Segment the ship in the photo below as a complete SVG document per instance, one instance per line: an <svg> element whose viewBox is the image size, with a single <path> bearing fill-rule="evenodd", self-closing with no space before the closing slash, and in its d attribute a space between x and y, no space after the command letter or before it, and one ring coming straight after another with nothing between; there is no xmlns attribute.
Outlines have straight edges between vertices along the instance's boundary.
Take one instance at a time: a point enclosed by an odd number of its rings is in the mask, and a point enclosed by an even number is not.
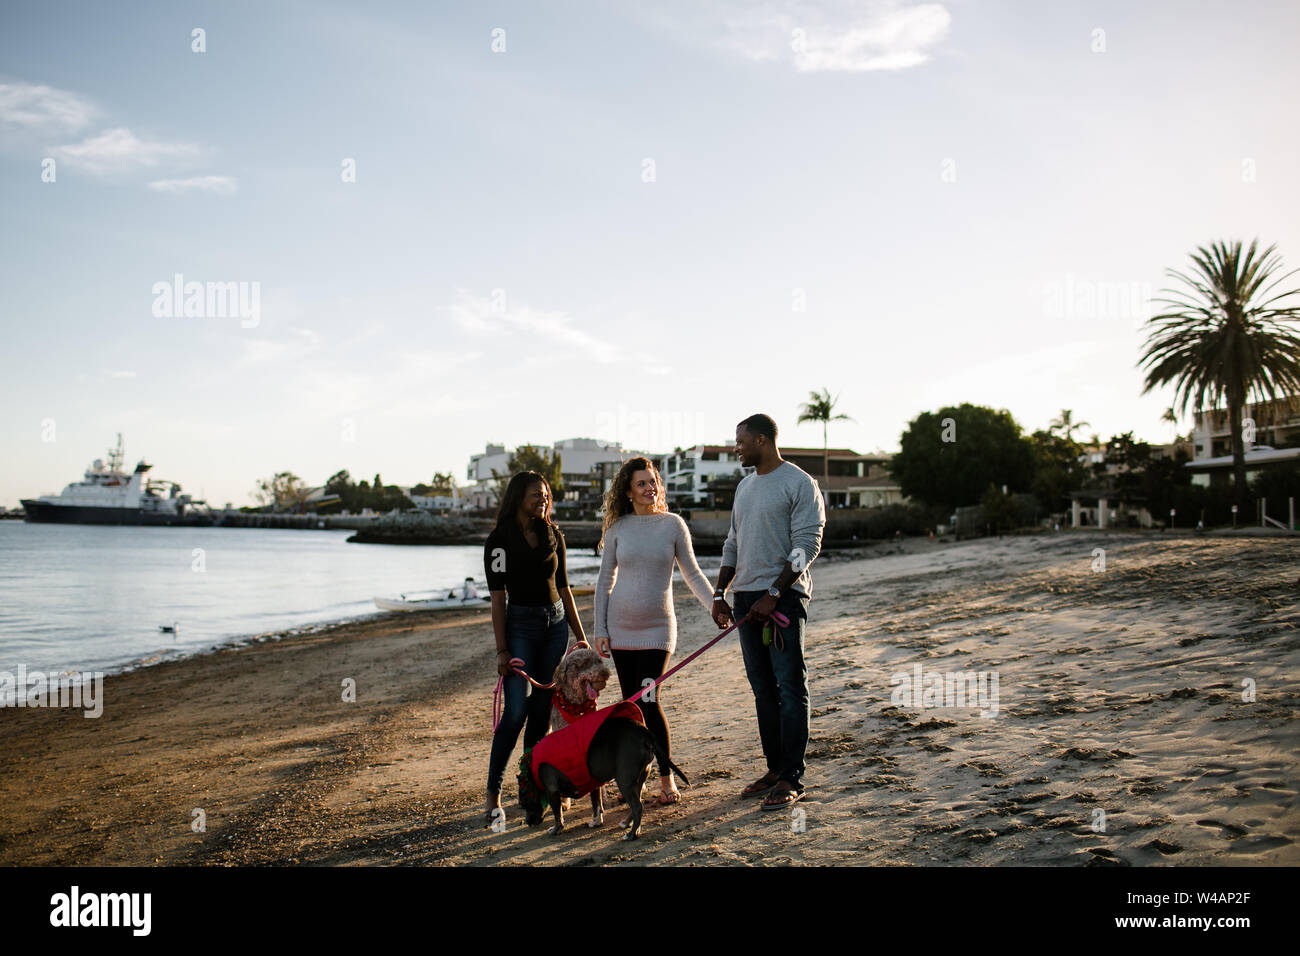
<svg viewBox="0 0 1300 956"><path fill-rule="evenodd" d="M123 470L124 455L121 434L117 434L117 446L108 450L108 460L96 459L85 471L83 481L69 483L59 495L44 495L36 499L21 499L26 521L44 523L135 525L175 525L200 523L207 515L207 506L182 493L179 483L147 477L153 466L140 459L130 475Z"/></svg>

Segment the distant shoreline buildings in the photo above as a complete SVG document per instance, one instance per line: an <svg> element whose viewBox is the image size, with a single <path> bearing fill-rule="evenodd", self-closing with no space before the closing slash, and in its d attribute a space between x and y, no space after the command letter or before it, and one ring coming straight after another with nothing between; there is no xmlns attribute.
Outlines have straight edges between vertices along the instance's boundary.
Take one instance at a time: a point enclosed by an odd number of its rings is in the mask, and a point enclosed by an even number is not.
<svg viewBox="0 0 1300 956"><path fill-rule="evenodd" d="M663 480L670 510L729 510L737 483L754 469L742 466L734 451L734 444L702 444L658 454L625 449L619 443L581 437L533 446L550 460L559 455L564 489L555 504L557 515L595 514L602 506L604 496L624 461L640 456L653 460ZM861 454L846 448L831 448L825 453L829 459L828 503L831 508L867 508L906 502L901 490L887 470L893 455L883 453ZM472 454L466 469L467 486L459 493L459 509L490 510L498 507L499 476L507 474L510 453L503 444L487 443L483 452ZM782 447L781 455L823 483L823 448Z"/></svg>
<svg viewBox="0 0 1300 956"><path fill-rule="evenodd" d="M628 449L617 443L583 436L530 446L548 460L560 459L562 483L555 509L558 518L594 518L602 509L604 496L625 460L642 455L654 462L664 482L669 509L678 512L729 512L737 484L751 469L741 465L731 444L700 444L657 454ZM894 454L879 452L863 454L848 448L782 447L782 455L823 485L829 509L870 509L910 503L889 470ZM1248 479L1275 467L1293 467L1300 462L1300 396L1284 396L1274 400L1246 404L1243 413L1243 434L1247 439L1245 458ZM1072 493L1062 518L1073 526L1112 526L1134 522L1146 528L1162 519L1146 513L1138 500L1123 500L1111 481L1121 469L1105 462L1108 442L1082 443L1079 463L1093 467L1096 480ZM415 494L412 486L395 486L421 511L444 514L493 513L514 451L499 443L486 443L482 452L471 454L465 470L465 484L450 488L451 494ZM1209 488L1232 483L1232 431L1227 409L1215 408L1196 415L1191 433L1170 443L1149 445L1152 457L1173 459L1184 452L1193 485ZM340 497L320 487L310 489L298 511L325 513L338 507ZM16 509L0 515L19 518L24 512ZM365 508L362 517L376 513Z"/></svg>

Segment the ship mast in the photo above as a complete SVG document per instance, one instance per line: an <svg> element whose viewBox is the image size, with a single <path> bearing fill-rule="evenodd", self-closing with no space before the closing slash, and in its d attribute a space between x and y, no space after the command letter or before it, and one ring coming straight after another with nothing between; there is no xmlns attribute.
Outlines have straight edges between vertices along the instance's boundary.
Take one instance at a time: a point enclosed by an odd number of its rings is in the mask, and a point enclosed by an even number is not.
<svg viewBox="0 0 1300 956"><path fill-rule="evenodd" d="M124 457L124 453L121 433L117 433L117 442L115 447L108 450L108 472L117 474L122 472L122 464Z"/></svg>

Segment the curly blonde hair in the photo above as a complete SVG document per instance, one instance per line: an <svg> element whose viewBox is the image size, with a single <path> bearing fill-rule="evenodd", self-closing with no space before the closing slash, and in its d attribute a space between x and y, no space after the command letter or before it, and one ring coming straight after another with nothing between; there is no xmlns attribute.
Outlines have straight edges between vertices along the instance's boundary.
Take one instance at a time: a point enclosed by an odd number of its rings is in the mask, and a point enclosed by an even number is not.
<svg viewBox="0 0 1300 956"><path fill-rule="evenodd" d="M613 481L604 498L604 519L600 542L602 548L606 533L619 518L634 511L633 503L628 497L633 475L638 471L648 471L654 476L657 492L651 511L658 513L668 513L664 483L653 463L646 457L635 457L625 462Z"/></svg>

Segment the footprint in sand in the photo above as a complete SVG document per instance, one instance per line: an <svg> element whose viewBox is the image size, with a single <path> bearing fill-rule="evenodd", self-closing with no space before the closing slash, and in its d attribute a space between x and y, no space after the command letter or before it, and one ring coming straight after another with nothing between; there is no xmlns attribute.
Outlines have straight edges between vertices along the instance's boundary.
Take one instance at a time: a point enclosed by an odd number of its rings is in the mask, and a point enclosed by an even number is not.
<svg viewBox="0 0 1300 956"><path fill-rule="evenodd" d="M1155 850L1164 855L1173 855L1182 852L1183 848L1180 845L1162 840L1157 838L1144 845L1143 848Z"/></svg>
<svg viewBox="0 0 1300 956"><path fill-rule="evenodd" d="M1209 828L1218 827L1221 831L1220 835L1227 839L1236 840L1246 835L1248 831L1244 828L1236 825L1210 819L1197 820L1196 824Z"/></svg>
<svg viewBox="0 0 1300 956"><path fill-rule="evenodd" d="M1085 865L1091 867L1103 867L1107 866L1124 867L1132 866L1129 862L1119 857L1110 850L1103 848L1089 848L1086 852L1093 856Z"/></svg>

